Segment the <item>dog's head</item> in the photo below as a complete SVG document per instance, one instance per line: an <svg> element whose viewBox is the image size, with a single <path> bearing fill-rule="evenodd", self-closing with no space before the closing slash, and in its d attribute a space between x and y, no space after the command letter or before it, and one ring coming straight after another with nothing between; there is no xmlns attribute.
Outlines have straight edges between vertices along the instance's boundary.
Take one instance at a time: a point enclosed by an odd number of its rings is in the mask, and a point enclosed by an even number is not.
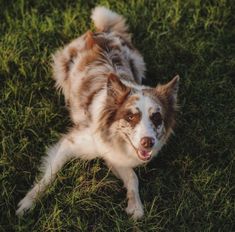
<svg viewBox="0 0 235 232"><path fill-rule="evenodd" d="M118 77L113 74L110 74L108 79L107 94L107 100L105 109L102 116L101 116L103 136L110 141L114 141L119 142L121 146L125 145L128 149L132 149L134 154L143 162L149 161L161 148L171 133L175 123L175 114L177 107L177 96L179 77L177 76L168 83L164 85L159 85L155 88L151 88L142 86L132 87L128 87L121 82Z"/></svg>

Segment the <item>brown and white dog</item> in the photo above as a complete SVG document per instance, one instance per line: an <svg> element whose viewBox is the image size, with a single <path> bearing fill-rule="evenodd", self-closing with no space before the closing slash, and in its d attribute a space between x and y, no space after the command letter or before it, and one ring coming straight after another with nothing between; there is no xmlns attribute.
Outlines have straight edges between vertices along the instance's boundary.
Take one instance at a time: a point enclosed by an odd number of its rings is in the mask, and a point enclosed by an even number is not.
<svg viewBox="0 0 235 232"><path fill-rule="evenodd" d="M96 32L88 32L73 41L55 54L53 67L56 86L62 90L69 110L71 119L74 125L70 132L62 137L59 142L50 149L43 161L42 168L42 177L18 204L17 215L21 215L33 205L37 198L55 178L57 173L68 160L75 158L80 158L88 160L99 157L105 160L108 166L118 178L122 179L127 190L128 205L125 211L135 219L141 218L144 213L138 190L138 179L133 168L148 162L158 153L169 137L175 124L176 106L179 77L175 77L169 83L152 88L141 85L145 70L145 64L141 55L132 45L128 28L123 17L103 7L96 7L93 11L91 17L95 24Z"/></svg>

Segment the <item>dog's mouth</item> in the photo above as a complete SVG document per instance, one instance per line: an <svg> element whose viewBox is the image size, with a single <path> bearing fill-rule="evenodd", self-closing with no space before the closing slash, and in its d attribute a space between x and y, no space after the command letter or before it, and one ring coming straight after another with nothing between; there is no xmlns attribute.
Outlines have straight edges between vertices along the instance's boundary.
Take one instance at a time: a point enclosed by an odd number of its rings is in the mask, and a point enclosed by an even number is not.
<svg viewBox="0 0 235 232"><path fill-rule="evenodd" d="M140 159L144 161L147 161L151 159L152 155L152 150L149 150L151 151L142 148L138 148L137 150L137 154Z"/></svg>
<svg viewBox="0 0 235 232"><path fill-rule="evenodd" d="M126 137L132 147L136 152L137 155L139 159L145 162L149 161L152 157L152 150L148 150L141 147L137 148L134 146L131 140L127 134L125 134Z"/></svg>

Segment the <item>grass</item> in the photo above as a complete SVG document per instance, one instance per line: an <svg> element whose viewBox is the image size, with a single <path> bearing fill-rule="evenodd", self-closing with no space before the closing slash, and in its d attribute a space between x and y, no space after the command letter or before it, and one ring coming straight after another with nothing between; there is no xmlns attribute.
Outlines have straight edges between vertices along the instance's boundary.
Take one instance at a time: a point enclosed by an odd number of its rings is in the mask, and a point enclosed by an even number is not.
<svg viewBox="0 0 235 232"><path fill-rule="evenodd" d="M224 231L229 232L235 230L234 171L234 158L235 148L234 144L235 68L235 39L234 16L235 8L232 0L187 0L158 0L154 1L134 0L125 1L107 0L94 1L76 0L34 0L30 1L22 0L12 1L0 0L0 144L0 231L198 231ZM30 187L38 173L37 169L40 159L48 146L58 140L59 134L65 131L71 125L64 105L63 96L56 92L53 86L50 63L51 55L56 49L89 29L91 24L89 16L92 8L99 4L107 6L127 17L135 44L144 56L148 68L146 84L153 86L157 83L167 81L177 73L181 76L179 100L181 106L177 121L178 125L173 136L157 158L147 166L135 169L140 179L140 194L145 207L145 216L142 221L134 222L123 211L126 204L125 191L121 182L110 173L101 160L95 160L91 162L75 161L68 163L60 173L52 186L34 209L20 220L15 215L16 205Z"/></svg>

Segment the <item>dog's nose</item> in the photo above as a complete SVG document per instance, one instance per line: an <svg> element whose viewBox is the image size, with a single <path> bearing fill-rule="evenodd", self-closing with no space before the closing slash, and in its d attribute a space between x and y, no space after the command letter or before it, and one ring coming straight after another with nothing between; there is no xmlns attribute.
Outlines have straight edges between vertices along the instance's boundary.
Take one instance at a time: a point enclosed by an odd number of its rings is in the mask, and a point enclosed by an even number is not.
<svg viewBox="0 0 235 232"><path fill-rule="evenodd" d="M147 149L152 148L154 146L155 140L154 138L150 137L143 137L140 142L143 147Z"/></svg>

